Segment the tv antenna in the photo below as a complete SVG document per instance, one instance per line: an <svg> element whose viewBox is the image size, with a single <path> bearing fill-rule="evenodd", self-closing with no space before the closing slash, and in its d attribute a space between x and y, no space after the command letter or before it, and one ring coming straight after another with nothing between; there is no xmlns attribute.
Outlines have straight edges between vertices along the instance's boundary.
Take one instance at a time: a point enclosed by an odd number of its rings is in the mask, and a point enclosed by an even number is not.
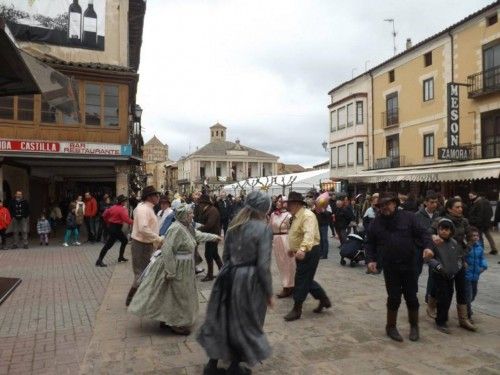
<svg viewBox="0 0 500 375"><path fill-rule="evenodd" d="M396 54L396 36L397 34L395 30L395 22L393 18L387 18L389 19L384 19L385 23L386 22L392 23L392 27L393 29L392 33L393 39L393 51L395 56Z"/></svg>

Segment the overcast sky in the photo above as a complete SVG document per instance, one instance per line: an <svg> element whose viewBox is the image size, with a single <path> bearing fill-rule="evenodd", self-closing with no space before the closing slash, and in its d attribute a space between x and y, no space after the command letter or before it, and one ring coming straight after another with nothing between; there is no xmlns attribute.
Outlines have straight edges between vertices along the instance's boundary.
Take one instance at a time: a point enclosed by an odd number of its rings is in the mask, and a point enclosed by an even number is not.
<svg viewBox="0 0 500 375"><path fill-rule="evenodd" d="M370 69L393 55L392 25L383 19L395 18L397 51L404 50L406 38L411 38L414 44L449 26L492 2L492 0L396 0L196 0L148 0L142 45L138 102L143 109L144 140L148 140L154 135L169 146L171 159L176 160L209 142L209 127L218 121L227 127L228 140L240 139L242 144L280 156L280 161L310 166L328 160L328 155L320 145L328 136L328 90L365 70L365 63Z"/></svg>

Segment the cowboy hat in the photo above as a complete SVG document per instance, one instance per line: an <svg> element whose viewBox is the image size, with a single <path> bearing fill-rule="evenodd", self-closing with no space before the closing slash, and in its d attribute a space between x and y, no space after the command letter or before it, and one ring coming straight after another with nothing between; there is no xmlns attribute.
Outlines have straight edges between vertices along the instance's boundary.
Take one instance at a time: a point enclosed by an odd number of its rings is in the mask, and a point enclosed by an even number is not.
<svg viewBox="0 0 500 375"><path fill-rule="evenodd" d="M304 204L305 204L304 198L303 198L302 194L301 194L297 192L291 191L288 196L287 198L287 202L289 203L294 202L298 202Z"/></svg>
<svg viewBox="0 0 500 375"><path fill-rule="evenodd" d="M160 192L156 190L156 188L155 187L150 185L150 186L145 187L142 192L141 199L144 200L149 196L154 195L160 194Z"/></svg>
<svg viewBox="0 0 500 375"><path fill-rule="evenodd" d="M391 192L385 192L381 193L378 200L377 207L380 207L392 201L393 202L398 206L399 206L400 202L398 197L397 197L395 193Z"/></svg>

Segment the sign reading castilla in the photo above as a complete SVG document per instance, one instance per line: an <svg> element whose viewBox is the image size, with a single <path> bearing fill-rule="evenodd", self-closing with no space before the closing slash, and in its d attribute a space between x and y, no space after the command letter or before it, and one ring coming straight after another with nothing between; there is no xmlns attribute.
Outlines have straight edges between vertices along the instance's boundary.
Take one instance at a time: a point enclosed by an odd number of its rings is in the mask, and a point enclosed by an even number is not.
<svg viewBox="0 0 500 375"><path fill-rule="evenodd" d="M438 148L438 159L443 160L468 160L472 158L472 150L464 147L460 147L459 138L459 88L460 84L452 82L447 84L448 108L448 114L447 139L448 147Z"/></svg>
<svg viewBox="0 0 500 375"><path fill-rule="evenodd" d="M106 156L131 156L131 145L127 144L122 145L118 144L107 144L83 142L60 142L42 141L20 140L0 140L0 152L19 152L42 153L71 154L99 155Z"/></svg>

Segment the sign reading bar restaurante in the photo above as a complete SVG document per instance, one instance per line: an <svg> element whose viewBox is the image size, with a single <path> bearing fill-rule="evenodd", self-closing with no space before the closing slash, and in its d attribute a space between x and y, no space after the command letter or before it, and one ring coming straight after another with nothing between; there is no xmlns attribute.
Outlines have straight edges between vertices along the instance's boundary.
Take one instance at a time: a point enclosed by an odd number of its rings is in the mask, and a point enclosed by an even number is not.
<svg viewBox="0 0 500 375"><path fill-rule="evenodd" d="M17 152L40 153L63 154L101 155L102 156L131 156L131 145L108 144L81 142L61 142L41 141L19 140L0 140L0 152Z"/></svg>
<svg viewBox="0 0 500 375"><path fill-rule="evenodd" d="M438 159L443 160L468 160L472 158L472 150L468 148L460 147L459 138L459 84L451 82L447 84L448 108L448 112L447 141L448 147L438 148Z"/></svg>

